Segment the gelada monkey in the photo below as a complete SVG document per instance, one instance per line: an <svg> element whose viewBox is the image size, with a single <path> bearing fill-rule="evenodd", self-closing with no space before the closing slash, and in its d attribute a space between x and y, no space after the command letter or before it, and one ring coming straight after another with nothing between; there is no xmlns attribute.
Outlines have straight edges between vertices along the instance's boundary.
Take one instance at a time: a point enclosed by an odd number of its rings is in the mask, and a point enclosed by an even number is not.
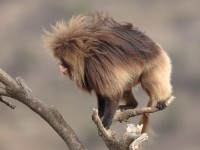
<svg viewBox="0 0 200 150"><path fill-rule="evenodd" d="M80 89L90 92L94 91L96 94L98 102L98 112L103 124L105 128L109 128L112 122L112 120L120 101L124 101L127 107L133 108L137 107L138 103L135 98L132 92L132 88L139 84L140 84L149 97L150 98L148 104L149 107L155 104L159 109L163 109L165 106L165 101L172 95L172 89L170 81L171 68L170 59L162 48L144 33L140 31L130 23L119 23L109 16L101 13L94 13L94 14L74 16L67 22L59 22L53 27L51 32L45 31L44 37L46 46L53 51L55 57L61 61L60 70L63 74L68 75L70 79L74 81ZM141 120L143 127L143 132L146 132L149 120L149 114L144 114Z"/></svg>

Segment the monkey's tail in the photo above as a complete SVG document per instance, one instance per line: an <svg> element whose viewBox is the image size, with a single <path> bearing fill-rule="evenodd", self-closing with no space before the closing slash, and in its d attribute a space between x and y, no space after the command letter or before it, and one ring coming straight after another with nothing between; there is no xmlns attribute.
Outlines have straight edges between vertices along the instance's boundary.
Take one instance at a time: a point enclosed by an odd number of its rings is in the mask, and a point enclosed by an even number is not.
<svg viewBox="0 0 200 150"><path fill-rule="evenodd" d="M141 133L147 133L149 130L149 118L150 114L148 113L144 113L141 118L139 124L143 124L143 127ZM147 105L147 107L151 107L152 105L152 101L151 98ZM143 144L140 144L138 148L138 150L143 150Z"/></svg>
<svg viewBox="0 0 200 150"><path fill-rule="evenodd" d="M142 116L141 121L140 119L140 124L143 124L142 132L140 133L147 133L149 128L149 113L144 113Z"/></svg>
<svg viewBox="0 0 200 150"><path fill-rule="evenodd" d="M149 129L149 118L150 114L148 113L144 113L141 118L140 123L141 124L143 124L142 132L140 133L147 133ZM147 107L151 107L153 103L153 102L154 101L150 100L147 105Z"/></svg>

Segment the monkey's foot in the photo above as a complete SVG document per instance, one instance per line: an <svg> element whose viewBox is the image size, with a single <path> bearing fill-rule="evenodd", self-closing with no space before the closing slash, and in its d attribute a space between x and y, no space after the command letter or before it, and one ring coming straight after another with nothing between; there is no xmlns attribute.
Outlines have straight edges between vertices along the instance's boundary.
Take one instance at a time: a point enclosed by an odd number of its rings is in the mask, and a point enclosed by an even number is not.
<svg viewBox="0 0 200 150"><path fill-rule="evenodd" d="M165 101L158 101L156 107L160 110L162 110L166 108L167 106Z"/></svg>

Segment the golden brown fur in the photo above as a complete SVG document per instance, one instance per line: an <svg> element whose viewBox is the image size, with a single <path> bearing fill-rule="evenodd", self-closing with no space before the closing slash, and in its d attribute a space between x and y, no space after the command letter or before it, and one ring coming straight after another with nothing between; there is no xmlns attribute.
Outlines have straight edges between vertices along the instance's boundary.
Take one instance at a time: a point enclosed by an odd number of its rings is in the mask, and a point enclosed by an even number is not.
<svg viewBox="0 0 200 150"><path fill-rule="evenodd" d="M89 92L93 91L97 94L98 100L103 102L99 104L105 112L104 114L113 113L107 118L112 119L112 116L116 109L111 107L118 106L118 101L121 99L125 99L126 104L130 104L130 106L137 107L137 103L130 89L140 83L149 96L150 100L148 106L152 106L154 102L167 100L166 99L171 96L172 90L170 81L171 67L169 58L160 46L154 42L147 36L129 23L120 24L107 15L107 16L97 13L92 15L81 15L74 17L68 22L63 21L58 23L53 27L52 32L45 31L45 42L46 46L53 50L54 56L65 62L69 68L69 76L78 86L80 88ZM143 132L146 132L148 119L148 115L144 115L141 123L145 124ZM109 109L115 109L111 112L106 112L107 107ZM108 100L111 104L106 104ZM108 126L112 123L109 121ZM116 101L116 103L109 101Z"/></svg>

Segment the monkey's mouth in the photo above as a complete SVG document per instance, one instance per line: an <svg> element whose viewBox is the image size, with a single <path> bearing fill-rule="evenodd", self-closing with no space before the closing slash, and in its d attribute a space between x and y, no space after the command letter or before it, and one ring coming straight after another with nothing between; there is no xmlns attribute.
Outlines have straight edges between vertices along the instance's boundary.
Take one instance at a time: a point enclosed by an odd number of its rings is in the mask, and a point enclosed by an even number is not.
<svg viewBox="0 0 200 150"><path fill-rule="evenodd" d="M68 68L61 64L59 67L60 72L65 75L69 74L68 73Z"/></svg>

